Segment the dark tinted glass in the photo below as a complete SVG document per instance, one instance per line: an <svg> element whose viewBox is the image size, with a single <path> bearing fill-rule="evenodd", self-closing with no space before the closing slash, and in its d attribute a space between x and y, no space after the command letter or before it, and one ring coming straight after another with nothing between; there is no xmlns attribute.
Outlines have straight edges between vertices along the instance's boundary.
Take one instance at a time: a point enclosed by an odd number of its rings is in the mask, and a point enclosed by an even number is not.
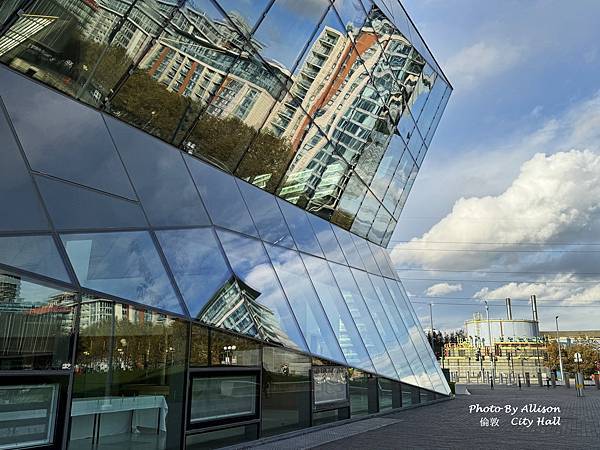
<svg viewBox="0 0 600 450"><path fill-rule="evenodd" d="M354 369L349 369L349 388L350 394L351 416L353 417L369 414L368 403L368 375L364 372Z"/></svg>
<svg viewBox="0 0 600 450"><path fill-rule="evenodd" d="M277 202L275 197L250 184L238 181L237 183L248 207L250 213L259 232L261 238L265 241L275 244L295 249L294 242Z"/></svg>
<svg viewBox="0 0 600 450"><path fill-rule="evenodd" d="M23 369L63 369L63 363L69 366L77 297L75 293L39 284L31 279L10 274L6 272L0 272L0 328L2 332L0 336L0 370Z"/></svg>
<svg viewBox="0 0 600 450"><path fill-rule="evenodd" d="M319 256L323 256L323 253L305 211L285 201L277 200L295 242L299 250Z"/></svg>
<svg viewBox="0 0 600 450"><path fill-rule="evenodd" d="M334 277L326 261L306 255L302 255L303 260L334 332L346 360L349 365L367 370L374 371L373 365L358 331Z"/></svg>
<svg viewBox="0 0 600 450"><path fill-rule="evenodd" d="M224 315L235 318L235 327L229 327L234 331L242 332L264 340L276 342L289 347L307 350L304 339L263 246L260 241L229 232L219 230L218 235L235 275L235 295L224 295L215 306L222 305L223 312L215 313L215 318ZM223 324L229 323L223 320L218 320Z"/></svg>
<svg viewBox="0 0 600 450"><path fill-rule="evenodd" d="M10 117L32 169L71 181L125 197L136 199L124 169L100 113L70 100L61 95L6 70L0 70L0 85L11 87L7 89L0 89Z"/></svg>
<svg viewBox="0 0 600 450"><path fill-rule="evenodd" d="M197 187L205 204L213 223L235 231L258 236L257 232L247 208L233 176L228 175L212 167L207 164L190 157L186 157L186 161L189 167Z"/></svg>
<svg viewBox="0 0 600 450"><path fill-rule="evenodd" d="M117 120L107 117L106 119L113 138L149 220L153 226L170 226L203 225L209 224L209 220L180 152L158 140L136 130Z"/></svg>
<svg viewBox="0 0 600 450"><path fill-rule="evenodd" d="M300 428L304 428L310 426L311 402L310 371L311 366L309 357L273 347L264 347L263 352L262 405L262 435L269 435L278 434Z"/></svg>
<svg viewBox="0 0 600 450"><path fill-rule="evenodd" d="M378 384L379 410L384 411L392 409L393 393L392 394L393 385L393 381L382 378L378 378L377 382Z"/></svg>
<svg viewBox="0 0 600 450"><path fill-rule="evenodd" d="M253 340L247 339L227 333L211 330L211 335L210 339L211 345L210 351L211 357L211 365L215 366L219 366L223 365L227 366L231 365L238 366L261 366L261 346L259 342Z"/></svg>
<svg viewBox="0 0 600 450"><path fill-rule="evenodd" d="M188 333L188 324L166 315L149 310L135 308L130 305L108 302L102 298L88 298L83 299L79 337L77 342L76 371L73 384L73 396L71 408L70 448L94 448L95 444L125 448L144 437L144 446L161 449L179 448L185 390L185 363ZM96 430L93 422L100 416L101 426ZM97 431L96 443L92 444L93 430Z"/></svg>
<svg viewBox="0 0 600 450"><path fill-rule="evenodd" d="M81 285L88 288L180 314L184 313L163 266L150 235L146 232L116 232L81 234L62 234L61 238L73 267Z"/></svg>
<svg viewBox="0 0 600 450"><path fill-rule="evenodd" d="M157 231L157 236L171 270L191 316L200 320L203 320L203 312L218 296L232 275L223 255L212 228L177 230Z"/></svg>
<svg viewBox="0 0 600 450"><path fill-rule="evenodd" d="M60 230L90 228L94 229L103 228L124 228L146 227L147 223L143 213L138 203L130 200L112 196L84 187L59 181L41 176L35 176L42 196L55 227Z"/></svg>
<svg viewBox="0 0 600 450"><path fill-rule="evenodd" d="M191 325L191 339L190 348L189 365L192 367L197 366L204 367L209 365L209 328L193 323Z"/></svg>
<svg viewBox="0 0 600 450"><path fill-rule="evenodd" d="M331 224L324 220L311 214L308 214L309 221L311 224L321 247L327 259L343 264L347 264L339 244L332 229Z"/></svg>
<svg viewBox="0 0 600 450"><path fill-rule="evenodd" d="M70 282L69 277L57 249L52 236L13 236L9 237L0 237L0 263L63 281Z"/></svg>
<svg viewBox="0 0 600 450"><path fill-rule="evenodd" d="M293 251L273 246L267 244L267 250L279 279L281 283L310 350L314 354L326 357L335 361L345 361L337 341L319 300L314 290L299 254Z"/></svg>
<svg viewBox="0 0 600 450"><path fill-rule="evenodd" d="M19 149L5 116L4 111L0 110L0 148L2 148L2 154L0 166L0 201L3 206L4 212L0 217L0 230L31 230L35 229L42 230L49 226L28 171L20 153ZM0 68L0 74L7 69Z"/></svg>

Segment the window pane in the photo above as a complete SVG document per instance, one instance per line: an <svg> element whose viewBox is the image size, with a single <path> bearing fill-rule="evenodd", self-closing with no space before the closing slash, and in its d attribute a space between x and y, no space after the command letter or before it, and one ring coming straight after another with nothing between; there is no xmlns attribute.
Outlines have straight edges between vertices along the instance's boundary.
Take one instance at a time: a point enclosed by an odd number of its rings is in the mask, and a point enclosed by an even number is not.
<svg viewBox="0 0 600 450"><path fill-rule="evenodd" d="M152 225L159 226L205 225L209 224L208 216L200 199L197 191L179 151L108 116L106 120L118 150L124 162L148 218Z"/></svg>
<svg viewBox="0 0 600 450"><path fill-rule="evenodd" d="M185 361L187 349L188 324L163 314L151 310L139 309L129 305L111 302L104 299L87 297L83 299L79 338L77 342L76 370L74 375L71 420L70 448L85 448L111 446L117 448L125 448L136 446L143 435L143 445L156 449L179 448L182 428L185 372ZM97 438L96 444L91 443L95 431ZM98 414L100 423L94 426Z"/></svg>
<svg viewBox="0 0 600 450"><path fill-rule="evenodd" d="M0 422L1 448L8 449L30 448L45 445L53 444L55 439L54 433L57 416L60 384L56 383L43 383L40 384L0 385Z"/></svg>
<svg viewBox="0 0 600 450"><path fill-rule="evenodd" d="M374 372L372 363L357 329L331 271L326 261L303 254L302 258L315 288L347 362L350 365Z"/></svg>
<svg viewBox="0 0 600 450"><path fill-rule="evenodd" d="M329 358L335 361L345 362L344 358L319 300L309 279L301 259L298 253L271 245L267 245L267 251L297 320L311 353Z"/></svg>
<svg viewBox="0 0 600 450"><path fill-rule="evenodd" d="M0 217L0 230L43 230L48 228L48 223L26 166L3 111L0 114L0 148L2 148L2 162L0 166L0 201L3 206L4 212ZM0 68L0 74L6 69Z"/></svg>
<svg viewBox="0 0 600 450"><path fill-rule="evenodd" d="M350 368L349 371L349 389L350 393L351 413L352 417L369 414L368 401L368 375L364 372Z"/></svg>
<svg viewBox="0 0 600 450"><path fill-rule="evenodd" d="M311 224L321 247L327 259L343 264L347 264L339 244L333 232L331 224L324 220L311 214L308 214L309 221Z"/></svg>
<svg viewBox="0 0 600 450"><path fill-rule="evenodd" d="M352 174L342 195L338 206L332 217L331 221L345 229L350 230L355 219L361 204L367 193L367 188L356 174Z"/></svg>
<svg viewBox="0 0 600 450"><path fill-rule="evenodd" d="M379 270L375 260L369 248L367 241L355 235L351 235L361 258L367 271L371 273L379 274Z"/></svg>
<svg viewBox="0 0 600 450"><path fill-rule="evenodd" d="M220 332L215 330L211 330L211 365L215 366L224 365L255 366L261 365L260 350L261 346L259 342L226 333Z"/></svg>
<svg viewBox="0 0 600 450"><path fill-rule="evenodd" d="M377 372L384 375L394 378L399 377L386 350L384 344L372 319L356 284L353 278L349 268L333 263L329 264L345 300L349 310L370 355Z"/></svg>
<svg viewBox="0 0 600 450"><path fill-rule="evenodd" d="M393 405L393 399L392 386L393 382L389 380L381 378L378 378L378 385L379 407L379 412L384 411L392 409Z"/></svg>
<svg viewBox="0 0 600 450"><path fill-rule="evenodd" d="M392 267L392 263L389 257L387 249L372 243L368 243L370 248L382 275L391 278L396 278L396 274Z"/></svg>
<svg viewBox="0 0 600 450"><path fill-rule="evenodd" d="M37 175L35 178L46 206L56 228L60 230L70 229L99 228L138 228L147 226L147 222L138 203L128 200L104 194L97 191L71 184L62 182Z"/></svg>
<svg viewBox="0 0 600 450"><path fill-rule="evenodd" d="M2 90L2 97L18 136L32 169L61 178L135 200L132 189L102 117L100 113L67 98L46 88L5 70L0 70L0 86L9 87Z"/></svg>
<svg viewBox="0 0 600 450"><path fill-rule="evenodd" d="M4 264L66 282L70 282L70 280L54 242L51 236L12 236L10 237L0 237L0 262Z"/></svg>
<svg viewBox="0 0 600 450"><path fill-rule="evenodd" d="M351 234L345 230L332 224L332 228L338 241L349 264L350 265L357 268L364 269L364 265L357 250L353 239Z"/></svg>
<svg viewBox="0 0 600 450"><path fill-rule="evenodd" d="M318 367L313 367L314 403L314 407L321 407L328 404L348 401L348 370L344 367L335 367L322 366Z"/></svg>
<svg viewBox="0 0 600 450"><path fill-rule="evenodd" d="M312 228L308 220L307 213L301 209L285 201L278 199L278 203L284 216L290 231L299 250L319 256L323 257L323 253Z"/></svg>
<svg viewBox="0 0 600 450"><path fill-rule="evenodd" d="M306 344L302 335L263 246L260 241L229 232L218 230L218 235L234 273L238 292L234 297L236 310L232 313L230 305L226 311L227 315L236 317L237 328L232 328L233 331L244 332L258 338L269 341L276 342L289 347L307 350ZM224 298L220 303L225 303L228 297L224 293Z"/></svg>
<svg viewBox="0 0 600 450"><path fill-rule="evenodd" d="M311 402L310 371L311 367L310 359L306 356L271 347L264 347L263 352L263 367L262 428L262 435L266 436L283 433L289 431L310 426Z"/></svg>
<svg viewBox="0 0 600 450"><path fill-rule="evenodd" d="M191 326L191 349L189 361L190 367L205 367L209 365L209 329L206 327L192 323Z"/></svg>
<svg viewBox="0 0 600 450"><path fill-rule="evenodd" d="M211 227L201 229L175 230L156 231L156 233L172 273L192 317L202 320L204 310L224 287L232 275Z"/></svg>
<svg viewBox="0 0 600 450"><path fill-rule="evenodd" d="M248 207L250 213L259 232L261 239L268 242L294 249L295 247L292 237L282 214L280 210L275 196L266 193L260 189L243 182L237 182L237 183Z"/></svg>
<svg viewBox="0 0 600 450"><path fill-rule="evenodd" d="M88 288L180 314L184 314L149 234L141 232L118 232L83 234L62 234L61 238L73 267L81 285Z"/></svg>
<svg viewBox="0 0 600 450"><path fill-rule="evenodd" d="M256 415L258 384L257 375L221 375L196 377L192 379L191 396L190 423L195 424L201 422Z"/></svg>
<svg viewBox="0 0 600 450"><path fill-rule="evenodd" d="M220 448L258 439L258 424L250 424L248 425L234 427L213 431L190 435L186 436L186 450L204 450L208 448Z"/></svg>
<svg viewBox="0 0 600 450"><path fill-rule="evenodd" d="M255 226L233 176L224 173L205 163L190 157L185 157L186 161L213 223L242 233L258 236Z"/></svg>
<svg viewBox="0 0 600 450"><path fill-rule="evenodd" d="M70 362L71 346L77 297L75 293L45 286L26 278L0 271L0 328L2 332L0 338L0 370L25 369L61 369Z"/></svg>

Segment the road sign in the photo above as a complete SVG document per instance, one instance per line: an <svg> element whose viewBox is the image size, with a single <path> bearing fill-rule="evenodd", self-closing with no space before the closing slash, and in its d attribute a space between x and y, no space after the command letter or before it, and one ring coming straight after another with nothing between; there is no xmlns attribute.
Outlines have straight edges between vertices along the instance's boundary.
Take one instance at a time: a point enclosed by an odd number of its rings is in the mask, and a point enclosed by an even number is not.
<svg viewBox="0 0 600 450"><path fill-rule="evenodd" d="M574 354L574 362L579 363L583 362L582 361L582 358L580 353L578 352Z"/></svg>

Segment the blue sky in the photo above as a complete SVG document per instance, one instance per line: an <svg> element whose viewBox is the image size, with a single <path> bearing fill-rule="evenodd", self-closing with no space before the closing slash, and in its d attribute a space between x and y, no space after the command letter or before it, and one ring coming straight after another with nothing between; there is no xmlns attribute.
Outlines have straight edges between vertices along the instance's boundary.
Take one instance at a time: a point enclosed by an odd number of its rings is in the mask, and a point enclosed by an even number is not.
<svg viewBox="0 0 600 450"><path fill-rule="evenodd" d="M558 313L562 329L599 329L600 306L600 259L600 212L596 211L596 196L600 191L600 126L600 2L594 0L544 1L404 0L405 7L455 89L396 229L393 256L398 266L427 270L401 272L407 290L418 297L455 297L459 299L414 298L415 303L433 301L435 328L456 329L475 312L483 310L481 298L528 298L530 294L538 294L542 329L550 329ZM530 308L526 302L516 300L515 317L530 317ZM427 305L415 305L423 323L429 323ZM492 316L504 316L504 308L491 308ZM429 281L414 281L407 278L433 278ZM446 302L474 304L441 306ZM465 272L440 272L451 268ZM576 242L587 244L579 246L568 245ZM413 240L409 245L400 241Z"/></svg>

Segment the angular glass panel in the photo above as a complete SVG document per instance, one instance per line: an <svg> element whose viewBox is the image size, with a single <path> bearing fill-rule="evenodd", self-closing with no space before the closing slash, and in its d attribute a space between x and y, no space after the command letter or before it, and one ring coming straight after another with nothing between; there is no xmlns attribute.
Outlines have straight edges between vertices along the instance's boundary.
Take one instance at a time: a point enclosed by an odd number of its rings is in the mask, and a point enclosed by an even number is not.
<svg viewBox="0 0 600 450"><path fill-rule="evenodd" d="M92 448L92 437L98 447L126 448L143 437L143 445L148 448L163 449L180 448L185 393L186 357L188 342L189 324L170 316L152 310L136 308L130 305L112 302L102 298L84 297L81 309L81 321L78 339L75 365L78 369L73 376L73 391L69 448ZM102 425L93 427L98 419Z"/></svg>
<svg viewBox="0 0 600 450"><path fill-rule="evenodd" d="M184 157L189 168L195 183L205 204L213 223L220 226L247 234L258 236L257 231L233 176L224 173L205 163L190 157Z"/></svg>
<svg viewBox="0 0 600 450"><path fill-rule="evenodd" d="M370 184L370 188L378 199L383 200L387 191L391 188L392 179L402 156L405 146L404 141L396 134L391 137L390 143L378 167L371 183Z"/></svg>
<svg viewBox="0 0 600 450"><path fill-rule="evenodd" d="M278 434L310 426L311 410L310 357L290 352L283 349L264 346L263 351L263 385L261 406L262 410L261 418L262 436Z"/></svg>
<svg viewBox="0 0 600 450"><path fill-rule="evenodd" d="M309 221L312 226L321 247L327 259L336 262L343 264L347 264L339 244L334 234L330 223L318 217L311 214L308 214Z"/></svg>
<svg viewBox="0 0 600 450"><path fill-rule="evenodd" d="M397 220L395 219L394 219L388 224L388 228L385 233L383 241L382 240L381 246L387 248L388 246L397 224Z"/></svg>
<svg viewBox="0 0 600 450"><path fill-rule="evenodd" d="M189 361L190 367L204 367L209 366L209 328L193 323L191 325L191 347Z"/></svg>
<svg viewBox="0 0 600 450"><path fill-rule="evenodd" d="M147 222L142 210L137 202L109 195L87 188L37 175L35 178L48 211L55 227L60 230L72 229L99 228L147 227Z"/></svg>
<svg viewBox="0 0 600 450"><path fill-rule="evenodd" d="M364 264L357 250L353 239L351 234L345 230L334 225L333 224L332 228L337 239L347 260L349 265L361 269L365 269Z"/></svg>
<svg viewBox="0 0 600 450"><path fill-rule="evenodd" d="M441 101L432 123L426 133L425 142L428 147L432 140L442 115L445 109L450 97L452 90L449 86L446 90L444 95Z"/></svg>
<svg viewBox="0 0 600 450"><path fill-rule="evenodd" d="M0 217L0 230L43 230L48 228L48 223L29 173L5 116L4 112L0 110L0 148L2 148L2 154L0 166L0 202L3 206L4 213ZM0 68L0 71L6 70Z"/></svg>
<svg viewBox="0 0 600 450"><path fill-rule="evenodd" d="M436 79L425 104L420 114L417 119L417 127L421 130L421 134L425 136L431 125L434 119L434 117L439 107L447 88L447 84L439 75Z"/></svg>
<svg viewBox="0 0 600 450"><path fill-rule="evenodd" d="M378 378L377 381L378 387L379 409L380 412L392 409L393 405L393 381L382 378Z"/></svg>
<svg viewBox="0 0 600 450"><path fill-rule="evenodd" d="M110 117L106 117L107 124L134 186L150 222L155 226L172 226L205 225L210 223L195 186L179 151Z"/></svg>
<svg viewBox="0 0 600 450"><path fill-rule="evenodd" d="M380 274L378 267L372 253L369 248L367 241L355 235L352 235L354 242L359 254L362 259L365 268L368 272L376 274Z"/></svg>
<svg viewBox="0 0 600 450"><path fill-rule="evenodd" d="M259 232L261 239L268 242L294 249L296 248L294 242L284 218L280 210L275 196L267 193L256 187L244 182L237 181L238 186L247 205L248 209Z"/></svg>
<svg viewBox="0 0 600 450"><path fill-rule="evenodd" d="M283 200L277 199L279 205L298 249L308 253L323 257L324 256L318 241L305 211Z"/></svg>
<svg viewBox="0 0 600 450"><path fill-rule="evenodd" d="M0 69L0 92L18 136L32 169L51 175L135 200L133 191L102 117L100 113L67 98L5 69Z"/></svg>
<svg viewBox="0 0 600 450"><path fill-rule="evenodd" d="M134 18L126 3L117 4L110 8L82 2L58 2L50 0L37 0L28 4L0 41L0 60L11 67L67 93L72 96L77 96L95 105L99 104L103 97L126 71L131 62L133 47L132 42L118 42L113 38L121 22L124 14L130 16L124 22L125 28L128 24L135 31L129 22ZM136 43L140 38L139 31L136 36L129 36Z"/></svg>
<svg viewBox="0 0 600 450"><path fill-rule="evenodd" d="M354 322L346 305L328 264L324 260L303 254L301 255L312 282L315 288L347 362L351 366L362 368L369 371L374 372L374 368Z"/></svg>
<svg viewBox="0 0 600 450"><path fill-rule="evenodd" d="M419 386L431 388L432 384L428 374L427 367L424 363L426 357L428 358L427 352L432 352L425 343L422 338L419 324L414 319L395 281L384 279L390 293L396 305L402 321L408 331L410 339L416 349L416 353L410 362L411 368L417 379Z"/></svg>
<svg viewBox="0 0 600 450"><path fill-rule="evenodd" d="M380 205L370 230L367 235L367 237L370 241L381 245L383 241L385 233L390 223L393 219L391 214L386 210L384 206L380 204Z"/></svg>
<svg viewBox="0 0 600 450"><path fill-rule="evenodd" d="M418 378L414 375L422 376L423 370L417 351L411 340L409 333L383 278L378 276L368 275L371 281L385 313L405 355L408 365L402 368L401 380L414 384L418 384Z"/></svg>
<svg viewBox="0 0 600 450"><path fill-rule="evenodd" d="M266 245L267 250L279 279L310 350L312 354L319 355L340 362L345 362L341 350L323 310L322 306L316 294L300 257L296 252L269 245Z"/></svg>
<svg viewBox="0 0 600 450"><path fill-rule="evenodd" d="M380 206L379 202L372 193L368 191L360 207L350 230L355 234L366 237L372 225Z"/></svg>
<svg viewBox="0 0 600 450"><path fill-rule="evenodd" d="M408 105L414 118L419 118L436 80L436 74L428 64L425 64L421 73L418 81L415 86L409 101Z"/></svg>
<svg viewBox="0 0 600 450"><path fill-rule="evenodd" d="M415 160L419 163L418 157L421 151L424 146L424 142L417 127L415 128L407 147Z"/></svg>
<svg viewBox="0 0 600 450"><path fill-rule="evenodd" d="M251 32L255 27L257 23L264 15L271 0L254 0L250 2L243 0L218 0L218 4L226 11L229 18L245 36L250 36ZM195 6L196 0L188 0L189 6Z"/></svg>
<svg viewBox="0 0 600 450"><path fill-rule="evenodd" d="M253 36L253 40L261 55L271 64L293 73L298 60L303 50L308 43L320 20L330 6L325 2L317 2L306 4L291 0L276 0L273 6L269 9L267 14L258 27ZM293 34L289 32L292 23L294 30Z"/></svg>
<svg viewBox="0 0 600 450"><path fill-rule="evenodd" d="M418 167L415 162L412 168L411 172L410 172L408 180L405 185L401 195L399 199L393 214L396 219L398 218L401 212L413 185L417 175L418 171Z"/></svg>
<svg viewBox="0 0 600 450"><path fill-rule="evenodd" d="M348 29L349 34L354 34L359 33L365 22L366 13L364 8L360 1L334 0L334 8L338 13L342 21Z"/></svg>
<svg viewBox="0 0 600 450"><path fill-rule="evenodd" d="M217 302L228 306L227 315L236 317L236 328L229 328L234 331L245 333L263 340L279 343L288 347L307 350L305 341L263 246L260 241L222 230L218 230L218 235L234 273L238 287L236 295L225 294ZM230 297L234 297L235 309L231 312ZM218 327L224 319L216 323Z"/></svg>
<svg viewBox="0 0 600 450"><path fill-rule="evenodd" d="M388 317L382 306L379 298L371 282L367 273L356 269L351 269L353 275L366 304L367 308L384 343L393 365L397 372L400 380L410 382L413 380L411 371L407 360L400 343L391 325Z"/></svg>
<svg viewBox="0 0 600 450"><path fill-rule="evenodd" d="M360 178L354 173L350 178L342 195L339 203L332 217L331 221L345 229L350 230L360 207L367 193L367 188Z"/></svg>
<svg viewBox="0 0 600 450"><path fill-rule="evenodd" d="M395 168L391 182L383 198L383 204L390 210L395 210L406 186L409 180L410 175L413 169L416 165L415 161L408 150L405 150L398 164Z"/></svg>
<svg viewBox="0 0 600 450"><path fill-rule="evenodd" d="M81 285L87 288L134 301L150 306L180 314L184 313L151 238L148 232L137 231L133 232L117 232L78 234L62 234L61 238L73 267Z"/></svg>
<svg viewBox="0 0 600 450"><path fill-rule="evenodd" d="M370 355L377 372L395 379L397 379L398 375L384 345L371 316L366 306L363 298L349 268L333 263L329 263L342 295Z"/></svg>
<svg viewBox="0 0 600 450"><path fill-rule="evenodd" d="M78 301L76 293L36 283L30 278L13 275L0 270L0 352L0 370L49 369L61 369L70 362L71 346L74 329L75 310Z"/></svg>
<svg viewBox="0 0 600 450"><path fill-rule="evenodd" d="M21 3L21 0L5 0L0 7L0 25L4 25L5 21L7 21L10 16L16 12L17 12Z"/></svg>
<svg viewBox="0 0 600 450"><path fill-rule="evenodd" d="M257 341L244 338L228 333L211 330L211 366L227 365L248 366L261 366L261 344Z"/></svg>
<svg viewBox="0 0 600 450"><path fill-rule="evenodd" d="M395 273L391 267L389 263L389 258L385 249L373 243L368 243L369 246L378 266L380 271L382 275L390 278L394 278L396 277Z"/></svg>
<svg viewBox="0 0 600 450"><path fill-rule="evenodd" d="M359 370L349 369L349 387L350 395L351 417L361 416L369 413L368 404L369 391L368 382L369 378L368 374Z"/></svg>
<svg viewBox="0 0 600 450"><path fill-rule="evenodd" d="M70 283L70 279L64 266L55 244L51 236L48 235L44 236L20 236L0 237L0 263L45 276Z"/></svg>
<svg viewBox="0 0 600 450"><path fill-rule="evenodd" d="M226 286L232 275L211 227L202 229L172 230L156 231L157 236L173 275L186 304L191 317L202 321L204 312L210 309L212 304Z"/></svg>

